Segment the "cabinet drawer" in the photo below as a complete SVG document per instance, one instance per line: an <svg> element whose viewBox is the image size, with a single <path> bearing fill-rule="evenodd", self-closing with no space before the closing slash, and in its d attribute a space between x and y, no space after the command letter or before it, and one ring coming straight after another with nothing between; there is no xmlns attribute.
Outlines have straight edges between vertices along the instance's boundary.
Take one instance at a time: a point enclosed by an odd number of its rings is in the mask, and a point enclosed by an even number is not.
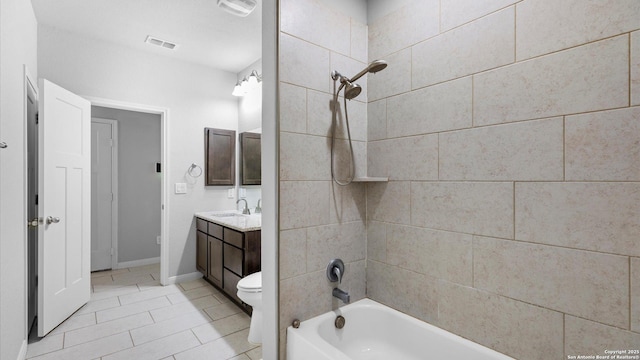
<svg viewBox="0 0 640 360"><path fill-rule="evenodd" d="M243 303L237 296L237 284L241 278L227 269L223 269L224 282L224 286L223 288L227 294L240 303Z"/></svg>
<svg viewBox="0 0 640 360"><path fill-rule="evenodd" d="M208 229L207 228L207 221L204 220L199 218L196 218L196 220L197 230L207 233Z"/></svg>
<svg viewBox="0 0 640 360"><path fill-rule="evenodd" d="M225 243L224 246L224 267L232 271L238 275L243 276L243 252L242 250Z"/></svg>
<svg viewBox="0 0 640 360"><path fill-rule="evenodd" d="M208 229L207 233L211 236L213 236L219 239L223 239L223 227L217 224L212 223L208 223Z"/></svg>
<svg viewBox="0 0 640 360"><path fill-rule="evenodd" d="M239 248L240 248L244 249L243 238L243 233L228 228L224 228L224 236L223 240L227 243L229 243Z"/></svg>

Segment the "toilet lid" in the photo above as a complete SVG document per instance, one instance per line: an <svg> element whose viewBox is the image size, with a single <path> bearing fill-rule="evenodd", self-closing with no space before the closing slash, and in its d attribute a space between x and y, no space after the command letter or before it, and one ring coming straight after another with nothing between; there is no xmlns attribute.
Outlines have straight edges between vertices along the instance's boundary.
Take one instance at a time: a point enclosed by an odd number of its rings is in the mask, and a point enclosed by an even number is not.
<svg viewBox="0 0 640 360"><path fill-rule="evenodd" d="M261 291L262 285L262 276L261 272L257 272L242 278L238 283L236 288L247 291L252 291L254 292Z"/></svg>

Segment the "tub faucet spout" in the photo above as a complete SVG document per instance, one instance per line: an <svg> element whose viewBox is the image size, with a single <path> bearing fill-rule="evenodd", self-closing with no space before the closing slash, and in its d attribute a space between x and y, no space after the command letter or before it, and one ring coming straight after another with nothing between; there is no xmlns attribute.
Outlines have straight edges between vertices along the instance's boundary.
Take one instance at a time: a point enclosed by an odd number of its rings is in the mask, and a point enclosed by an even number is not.
<svg viewBox="0 0 640 360"><path fill-rule="evenodd" d="M332 295L337 298L344 302L346 304L348 304L350 301L350 295L346 292L338 288L334 288L332 292Z"/></svg>

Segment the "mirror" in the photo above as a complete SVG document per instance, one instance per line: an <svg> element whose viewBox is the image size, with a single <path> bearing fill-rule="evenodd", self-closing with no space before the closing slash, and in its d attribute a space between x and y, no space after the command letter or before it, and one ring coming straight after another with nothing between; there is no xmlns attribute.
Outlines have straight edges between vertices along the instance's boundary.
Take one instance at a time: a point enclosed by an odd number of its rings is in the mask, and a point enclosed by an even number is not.
<svg viewBox="0 0 640 360"><path fill-rule="evenodd" d="M256 129L248 132L244 132L240 134L240 185L261 185L261 138L260 129Z"/></svg>

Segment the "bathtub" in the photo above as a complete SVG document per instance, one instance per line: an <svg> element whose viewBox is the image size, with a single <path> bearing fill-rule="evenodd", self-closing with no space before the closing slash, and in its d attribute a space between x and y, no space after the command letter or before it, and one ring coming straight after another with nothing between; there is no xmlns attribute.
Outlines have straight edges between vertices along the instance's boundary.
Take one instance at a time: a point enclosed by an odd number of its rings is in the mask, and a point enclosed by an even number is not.
<svg viewBox="0 0 640 360"><path fill-rule="evenodd" d="M369 299L364 299L303 322L297 330L290 326L287 330L287 360L424 360L429 359L472 360L514 359L392 309ZM342 315L346 320L343 329L337 329L334 324L337 315Z"/></svg>

